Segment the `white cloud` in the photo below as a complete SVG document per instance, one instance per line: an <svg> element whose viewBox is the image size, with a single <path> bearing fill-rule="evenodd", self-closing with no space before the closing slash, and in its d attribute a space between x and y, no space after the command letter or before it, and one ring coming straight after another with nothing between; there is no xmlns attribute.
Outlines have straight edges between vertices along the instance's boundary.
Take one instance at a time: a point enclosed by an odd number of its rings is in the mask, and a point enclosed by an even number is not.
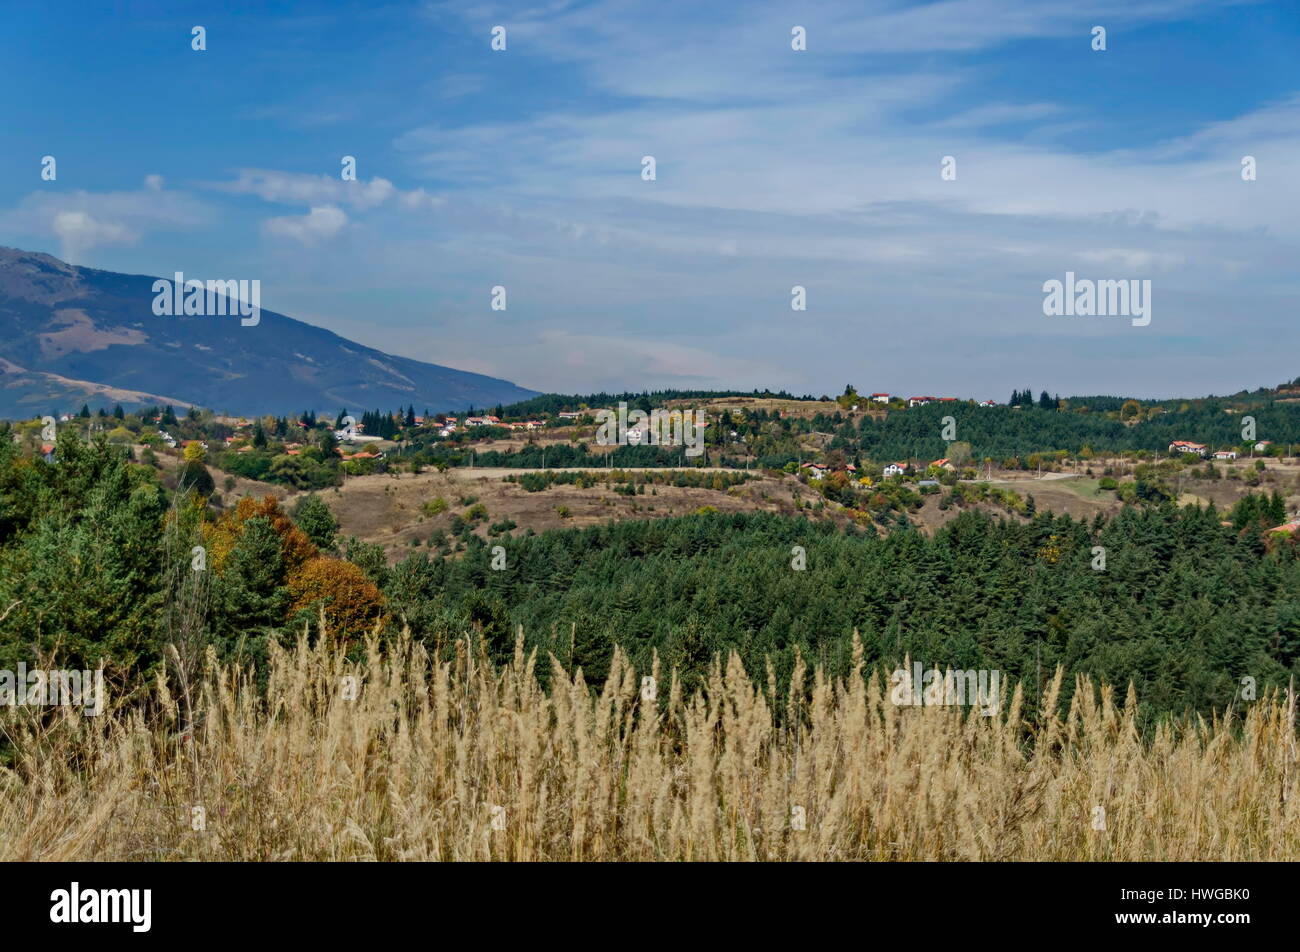
<svg viewBox="0 0 1300 952"><path fill-rule="evenodd" d="M307 215L270 218L263 222L263 230L266 235L287 238L309 246L331 238L340 232L348 222L348 216L339 208L329 205L311 207Z"/></svg>
<svg viewBox="0 0 1300 952"><path fill-rule="evenodd" d="M0 231L25 236L54 236L60 241L62 258L76 264L84 253L101 246L134 244L149 234L160 231L191 231L206 225L211 216L208 207L185 193L159 190L147 185L138 191L94 192L79 190L70 192L38 191L25 196L14 208L0 213Z"/></svg>
<svg viewBox="0 0 1300 952"><path fill-rule="evenodd" d="M74 263L79 261L83 252L100 245L111 244L129 244L137 240L138 236L125 226L117 223L98 220L82 211L62 211L55 213L51 227L53 232L60 240L62 259Z"/></svg>
<svg viewBox="0 0 1300 952"><path fill-rule="evenodd" d="M394 201L406 209L435 208L441 201L421 188L405 192L396 188L391 181L381 177L344 181L339 176L318 175L259 169L242 169L234 182L206 183L208 188L233 194L253 195L265 201L280 204L315 206L327 204L336 206L345 205L357 211L366 211Z"/></svg>

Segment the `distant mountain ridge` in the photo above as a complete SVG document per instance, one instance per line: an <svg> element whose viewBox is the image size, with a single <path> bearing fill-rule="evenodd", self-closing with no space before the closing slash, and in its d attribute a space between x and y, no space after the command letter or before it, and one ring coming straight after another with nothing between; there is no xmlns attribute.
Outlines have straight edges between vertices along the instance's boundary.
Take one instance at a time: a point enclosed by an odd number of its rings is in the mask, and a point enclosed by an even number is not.
<svg viewBox="0 0 1300 952"><path fill-rule="evenodd" d="M153 309L155 278L77 267L46 254L0 247L0 417L23 418L54 412L73 412L82 405L189 404L237 414L289 413L310 409L335 414L342 406L354 411L412 406L437 412L512 403L539 395L508 381L389 354L358 344L324 329L263 309L257 326L242 326L238 316L155 316Z"/></svg>

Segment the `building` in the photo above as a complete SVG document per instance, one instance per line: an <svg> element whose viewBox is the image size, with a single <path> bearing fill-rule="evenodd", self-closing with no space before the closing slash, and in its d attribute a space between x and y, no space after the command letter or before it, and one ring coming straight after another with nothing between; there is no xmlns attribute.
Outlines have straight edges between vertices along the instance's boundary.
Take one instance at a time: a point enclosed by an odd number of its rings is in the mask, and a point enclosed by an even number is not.
<svg viewBox="0 0 1300 952"><path fill-rule="evenodd" d="M1207 449L1206 445L1188 441L1175 441L1169 445L1168 452L1172 454L1192 454L1204 457L1207 453Z"/></svg>
<svg viewBox="0 0 1300 952"><path fill-rule="evenodd" d="M888 403L890 399L890 394L886 393L874 393L870 395L870 399L874 402L881 403Z"/></svg>
<svg viewBox="0 0 1300 952"><path fill-rule="evenodd" d="M1270 447L1272 446L1272 441L1264 440L1260 440L1254 446L1254 450L1257 452L1268 452Z"/></svg>
<svg viewBox="0 0 1300 952"><path fill-rule="evenodd" d="M888 464L884 467L882 472L884 477L900 476L905 474L909 464L905 462L893 462Z"/></svg>
<svg viewBox="0 0 1300 952"><path fill-rule="evenodd" d="M1222 450L1214 452L1213 458L1217 460L1233 460L1237 459L1237 452L1232 450Z"/></svg>
<svg viewBox="0 0 1300 952"><path fill-rule="evenodd" d="M935 398L931 396L915 396L908 399L908 407L923 406L935 401Z"/></svg>
<svg viewBox="0 0 1300 952"><path fill-rule="evenodd" d="M955 470L955 468L951 463L948 458L942 458L931 462L929 465L935 467L951 472Z"/></svg>

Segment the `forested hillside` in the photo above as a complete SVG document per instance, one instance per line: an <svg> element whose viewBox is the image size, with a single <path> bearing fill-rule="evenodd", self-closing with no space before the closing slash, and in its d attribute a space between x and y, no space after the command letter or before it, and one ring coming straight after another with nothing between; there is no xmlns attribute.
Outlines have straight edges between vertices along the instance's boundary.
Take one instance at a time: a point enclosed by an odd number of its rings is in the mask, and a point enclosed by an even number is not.
<svg viewBox="0 0 1300 952"><path fill-rule="evenodd" d="M1029 407L981 407L967 403L933 404L890 413L886 418L862 418L854 423L829 417L813 418L812 427L834 432L836 439L829 448L845 450L873 460L918 457L936 458L946 454L947 443L942 437L944 416L954 417L956 438L971 444L972 457L1000 463L1009 458L1065 450L1075 454L1086 447L1097 453L1147 451L1164 453L1175 440L1191 440L1215 447L1235 447L1243 444L1243 415L1253 416L1256 437L1278 444L1300 443L1300 404L1269 402L1240 412L1220 401L1204 400L1180 410L1151 414L1129 426L1117 413L1079 412L1068 409Z"/></svg>
<svg viewBox="0 0 1300 952"><path fill-rule="evenodd" d="M490 549L476 544L463 561L429 562L420 555L396 567L389 585L393 611L406 611L422 631L438 627L428 612L436 605L483 627L499 654L507 651L520 624L529 643L582 667L594 679L603 677L615 641L644 669L653 650L697 681L716 652L738 651L751 672L772 658L779 681L793 668L796 650L835 673L848 671L852 631L859 630L869 660L893 665L907 655L928 665L996 669L1033 684L1057 664L1122 685L1133 679L1144 701L1160 711L1221 708L1232 702L1244 676L1265 684L1285 683L1300 653L1300 567L1289 539L1270 549L1258 529L1277 515L1265 504L1262 518L1224 527L1220 513L1192 508L1128 508L1113 522L1090 525L1044 513L1025 525L968 512L931 538L903 529L884 538L835 532L829 525L766 515L700 516L546 534L507 542L508 569L492 571ZM793 546L806 549L806 570L792 570ZM1106 548L1105 570L1093 569L1096 545Z"/></svg>
<svg viewBox="0 0 1300 952"><path fill-rule="evenodd" d="M438 653L474 630L497 661L509 658L520 626L528 644L582 669L592 681L604 678L617 643L643 671L654 653L697 687L717 654L735 650L755 673L771 662L777 684L785 684L799 654L836 675L848 671L852 634L859 631L869 663L893 667L907 656L928 666L993 669L1028 683L1031 697L1055 665L1122 685L1133 680L1151 714L1221 709L1233 702L1245 677L1263 687L1287 682L1300 654L1300 567L1290 535L1264 531L1286 517L1281 496L1247 496L1229 513L1154 501L1128 507L1111 521L1082 522L1041 512L1024 523L967 511L929 538L901 522L885 536L772 514L708 514L521 535L499 525L489 542L462 526L460 551L414 555L389 568L380 547L340 537L326 502L309 495L287 513L273 500L243 499L236 508L216 511L194 487L166 492L155 469L129 462L129 450L63 430L51 462L21 453L4 433L0 438L0 667L39 654L73 665L105 663L124 686L163 663L167 643L182 637L213 645L220 656L263 666L269 644L289 640L324 614L329 631L353 645L376 628L392 636L404 626Z"/></svg>

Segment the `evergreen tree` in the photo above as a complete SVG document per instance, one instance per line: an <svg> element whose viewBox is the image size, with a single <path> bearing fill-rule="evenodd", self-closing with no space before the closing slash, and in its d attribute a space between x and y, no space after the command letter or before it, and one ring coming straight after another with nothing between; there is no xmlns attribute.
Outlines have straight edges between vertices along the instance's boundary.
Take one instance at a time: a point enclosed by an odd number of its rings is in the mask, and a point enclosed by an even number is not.
<svg viewBox="0 0 1300 952"><path fill-rule="evenodd" d="M333 548L339 526L328 505L316 493L311 493L298 502L294 508L292 514L295 522L315 545L322 550L329 550Z"/></svg>

